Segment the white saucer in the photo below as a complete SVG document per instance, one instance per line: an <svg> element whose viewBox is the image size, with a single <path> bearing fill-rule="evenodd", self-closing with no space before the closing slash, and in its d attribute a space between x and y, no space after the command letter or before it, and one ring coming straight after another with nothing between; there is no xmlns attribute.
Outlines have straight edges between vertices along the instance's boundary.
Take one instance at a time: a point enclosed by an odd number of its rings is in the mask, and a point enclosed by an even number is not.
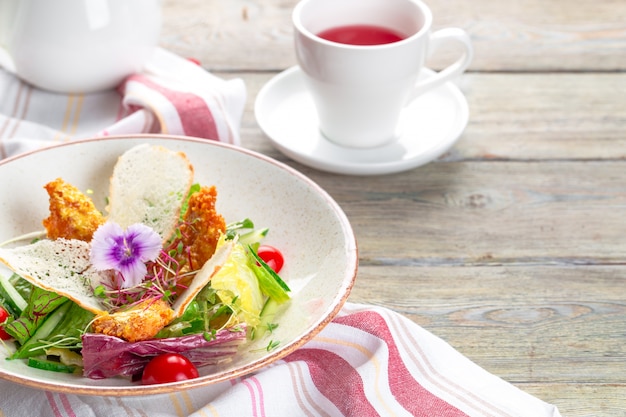
<svg viewBox="0 0 626 417"><path fill-rule="evenodd" d="M356 175L377 175L405 171L425 164L439 157L455 143L467 125L469 112L466 98L456 86L449 82L422 95L405 109L401 118L401 137L393 143L376 148L362 149L346 148L329 141L319 131L316 110L304 84L301 70L296 66L284 71L273 78L260 90L255 103L255 116L261 128L279 150L291 159L314 168L334 173ZM424 75L432 74L431 70L424 70Z"/></svg>

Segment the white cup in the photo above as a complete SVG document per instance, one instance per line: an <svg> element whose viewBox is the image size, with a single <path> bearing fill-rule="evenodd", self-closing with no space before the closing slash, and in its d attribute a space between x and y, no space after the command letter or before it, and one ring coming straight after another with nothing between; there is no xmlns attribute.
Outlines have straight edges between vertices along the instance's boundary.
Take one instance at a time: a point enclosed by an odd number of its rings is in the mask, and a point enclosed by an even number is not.
<svg viewBox="0 0 626 417"><path fill-rule="evenodd" d="M62 93L87 93L116 87L127 76L141 70L157 45L161 27L161 0L0 0L0 66L39 88Z"/></svg>
<svg viewBox="0 0 626 417"><path fill-rule="evenodd" d="M392 142L399 137L398 125L399 117L404 107L423 93L457 77L465 71L472 60L473 50L469 35L460 28L441 29L431 34L432 14L429 8L419 0L302 0L293 11L296 56L319 115L319 128L324 136L338 145L355 148L372 148ZM318 36L322 31L350 25L371 25L388 28L400 34L404 39L392 43L363 46L329 41ZM424 67L425 59L438 47L447 42L460 44L463 52L460 58L442 71L423 79L419 77Z"/></svg>

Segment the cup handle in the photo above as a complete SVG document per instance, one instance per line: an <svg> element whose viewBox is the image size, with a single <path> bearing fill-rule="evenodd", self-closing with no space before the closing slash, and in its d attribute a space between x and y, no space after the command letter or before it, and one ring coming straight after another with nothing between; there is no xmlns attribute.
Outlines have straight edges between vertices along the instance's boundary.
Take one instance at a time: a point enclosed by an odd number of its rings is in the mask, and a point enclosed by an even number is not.
<svg viewBox="0 0 626 417"><path fill-rule="evenodd" d="M463 30L459 28L445 28L437 31L431 34L429 52L430 55L441 45L446 42L453 41L461 44L463 48L463 55L456 61L449 66L433 75L418 82L414 88L409 98L409 102L430 89L437 87L450 80L462 74L469 66L473 57L473 49L469 35Z"/></svg>

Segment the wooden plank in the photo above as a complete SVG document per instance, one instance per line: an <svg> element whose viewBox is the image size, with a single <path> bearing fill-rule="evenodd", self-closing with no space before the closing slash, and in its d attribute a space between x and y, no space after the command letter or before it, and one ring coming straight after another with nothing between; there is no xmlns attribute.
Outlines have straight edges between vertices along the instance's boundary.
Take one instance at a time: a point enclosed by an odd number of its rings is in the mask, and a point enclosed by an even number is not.
<svg viewBox="0 0 626 417"><path fill-rule="evenodd" d="M601 2L585 0L574 3L566 0L552 0L548 2L539 0L496 2L485 0L466 2L452 2L445 0L428 0L434 15L434 29L453 26L464 28L469 32L475 45L476 57L471 67L472 71L616 71L626 69L626 2L619 0L605 0ZM297 0L261 0L253 2L246 0L164 0L165 22L161 39L162 46L183 56L195 57L211 70L273 70L287 68L295 63L292 38L291 13ZM452 48L441 52L430 61L431 67L440 68L448 63L454 52Z"/></svg>
<svg viewBox="0 0 626 417"><path fill-rule="evenodd" d="M614 384L575 384L559 383L555 384L545 383L514 384L529 394L540 398L549 403L557 405L563 417L597 417L601 416L612 417L626 417L626 405L624 401L624 392L626 392L626 383Z"/></svg>
<svg viewBox="0 0 626 417"><path fill-rule="evenodd" d="M458 143L441 159L447 161L476 160L589 160L626 159L626 73L524 74L506 74L475 73L464 75L458 83L468 101L470 112L469 124ZM229 73L215 72L225 78L240 77L245 80L248 91L248 98L242 124L243 134L242 142L244 146L284 160L273 148L258 127L253 113L254 101L260 89L276 73Z"/></svg>
<svg viewBox="0 0 626 417"><path fill-rule="evenodd" d="M480 163L432 164L409 173L395 175L392 179L343 178L303 168L304 172L329 192L339 203L350 218L359 242L361 263L365 265L458 266L520 264L590 265L621 264L626 243L626 224L623 220L626 188L623 182L624 162L579 164L554 162L542 164L493 163L488 166Z"/></svg>
<svg viewBox="0 0 626 417"><path fill-rule="evenodd" d="M545 73L541 74L467 74L462 77L459 84L468 101L470 110L470 120L467 128L459 142L446 157L447 160L482 159L527 160L575 160L626 159L626 73L583 73L569 74Z"/></svg>
<svg viewBox="0 0 626 417"><path fill-rule="evenodd" d="M342 181L329 175L314 175L315 179L337 199L353 222L353 226L361 244L361 257L363 262L375 264L393 264L399 261L418 264L491 264L523 262L577 264L622 262L626 241L626 224L623 220L626 200L626 185L623 180L626 161L581 163L573 162L513 163L479 162L431 164L416 170L389 178L356 178Z"/></svg>
<svg viewBox="0 0 626 417"><path fill-rule="evenodd" d="M619 0L584 0L573 3L565 0L517 0L493 2L486 0L459 2L443 0L427 0L433 10L436 27L459 26L468 31L474 42L476 57L472 69L478 71L615 71L623 69L626 64L626 56L622 53L626 48L626 3ZM438 67L441 61L436 61Z"/></svg>

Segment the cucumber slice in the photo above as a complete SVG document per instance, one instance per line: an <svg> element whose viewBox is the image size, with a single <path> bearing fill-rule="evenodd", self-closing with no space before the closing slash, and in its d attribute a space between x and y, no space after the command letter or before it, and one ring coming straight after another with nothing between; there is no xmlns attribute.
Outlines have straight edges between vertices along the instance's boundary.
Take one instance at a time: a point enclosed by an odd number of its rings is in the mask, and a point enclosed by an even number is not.
<svg viewBox="0 0 626 417"><path fill-rule="evenodd" d="M69 365L63 364L59 362L34 357L28 358L27 366L48 371L58 372L65 373L72 373L76 372L79 367L74 365Z"/></svg>
<svg viewBox="0 0 626 417"><path fill-rule="evenodd" d="M6 305L12 314L16 317L20 315L22 311L26 308L28 304L27 302L4 275L0 274L0 297L5 300Z"/></svg>
<svg viewBox="0 0 626 417"><path fill-rule="evenodd" d="M250 337L252 340L263 337L267 332L271 333L278 325L275 321L276 316L285 304L284 303L280 303L275 300L271 298L268 298L260 314L260 322L252 331Z"/></svg>
<svg viewBox="0 0 626 417"><path fill-rule="evenodd" d="M269 228L263 228L265 229L254 230L250 232L243 234L239 236L239 243L246 245L252 245L261 242L267 235L269 231Z"/></svg>

